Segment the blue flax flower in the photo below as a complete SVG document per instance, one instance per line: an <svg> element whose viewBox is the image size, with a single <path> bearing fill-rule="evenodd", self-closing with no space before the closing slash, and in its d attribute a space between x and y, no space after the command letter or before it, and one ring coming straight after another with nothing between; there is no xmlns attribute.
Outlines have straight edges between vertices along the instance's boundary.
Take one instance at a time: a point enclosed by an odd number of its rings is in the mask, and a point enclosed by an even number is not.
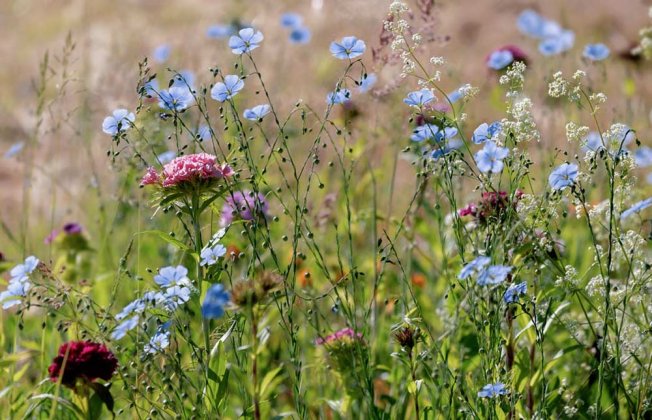
<svg viewBox="0 0 652 420"><path fill-rule="evenodd" d="M535 11L530 9L526 9L518 16L517 21L517 26L520 31L524 34L536 38L542 38L544 35L544 30L545 20L540 14Z"/></svg>
<svg viewBox="0 0 652 420"><path fill-rule="evenodd" d="M550 175L548 180L550 186L554 191L561 190L572 185L576 179L578 175L578 166L575 164L564 163L556 168Z"/></svg>
<svg viewBox="0 0 652 420"><path fill-rule="evenodd" d="M622 212L620 219L622 220L627 218L632 215L632 214L637 213L651 206L652 206L652 197L638 202L628 209Z"/></svg>
<svg viewBox="0 0 652 420"><path fill-rule="evenodd" d="M175 267L171 266L165 267L159 270L159 274L154 277L154 281L161 287L169 287L177 285L189 285L190 281L187 276L188 271L186 267L180 265Z"/></svg>
<svg viewBox="0 0 652 420"><path fill-rule="evenodd" d="M192 291L189 287L182 285L176 285L167 288L164 294L159 299L158 303L169 311L173 311L177 309L180 305L189 302Z"/></svg>
<svg viewBox="0 0 652 420"><path fill-rule="evenodd" d="M143 351L149 354L155 354L161 352L169 346L170 342L170 331L163 329L159 329L155 334L150 340L149 343L144 346Z"/></svg>
<svg viewBox="0 0 652 420"><path fill-rule="evenodd" d="M206 31L206 37L213 39L224 39L234 34L235 30L232 25L215 24L208 27Z"/></svg>
<svg viewBox="0 0 652 420"><path fill-rule="evenodd" d="M264 38L262 33L252 28L244 28L239 31L238 35L233 35L229 40L229 46L234 54L239 55L250 52L259 47Z"/></svg>
<svg viewBox="0 0 652 420"><path fill-rule="evenodd" d="M306 44L310 42L312 36L311 32L308 28L304 27L297 27L293 28L289 35L289 39L291 43L296 44Z"/></svg>
<svg viewBox="0 0 652 420"><path fill-rule="evenodd" d="M170 46L166 44L164 44L155 48L152 54L153 59L158 63L162 63L166 61L169 57L171 50Z"/></svg>
<svg viewBox="0 0 652 420"><path fill-rule="evenodd" d="M503 169L504 166L503 161L509 154L509 149L497 146L493 141L487 141L482 149L475 154L475 157L479 170L484 173L490 172L493 173L500 173Z"/></svg>
<svg viewBox="0 0 652 420"><path fill-rule="evenodd" d="M103 120L102 127L103 132L110 135L115 136L119 132L123 132L130 128L135 121L135 117L134 113L130 113L127 109L117 109L113 111L112 115L108 116Z"/></svg>
<svg viewBox="0 0 652 420"><path fill-rule="evenodd" d="M491 125L484 123L477 127L473 134L472 139L473 143L479 144L484 142L488 140L493 140L502 130L502 125L500 121L494 121Z"/></svg>
<svg viewBox="0 0 652 420"><path fill-rule="evenodd" d="M435 141L440 142L454 138L458 133L458 129L454 127L445 127L445 128L439 131L435 136Z"/></svg>
<svg viewBox="0 0 652 420"><path fill-rule="evenodd" d="M636 165L640 167L647 167L652 165L652 148L644 146L636 150L634 157Z"/></svg>
<svg viewBox="0 0 652 420"><path fill-rule="evenodd" d="M18 155L23 149L26 143L21 141L13 144L10 147L3 155L5 159L9 159L14 157Z"/></svg>
<svg viewBox="0 0 652 420"><path fill-rule="evenodd" d="M478 392L478 397L483 398L493 398L500 395L504 395L508 393L508 391L503 383L499 382L498 383L485 385L482 390Z"/></svg>
<svg viewBox="0 0 652 420"><path fill-rule="evenodd" d="M442 144L437 144L432 152L431 151L430 157L435 160L451 152L451 151L459 149L463 146L463 142L459 139L453 138Z"/></svg>
<svg viewBox="0 0 652 420"><path fill-rule="evenodd" d="M39 263L39 259L34 256L30 256L25 259L23 263L17 265L10 270L10 274L12 278L20 278L27 277L35 271Z"/></svg>
<svg viewBox="0 0 652 420"><path fill-rule="evenodd" d="M561 32L553 36L547 37L540 43L538 48L541 53L546 56L550 56L559 54L568 50L573 47L575 38L574 32L569 30L562 30Z"/></svg>
<svg viewBox="0 0 652 420"><path fill-rule="evenodd" d="M514 57L511 51L507 50L499 50L492 52L487 61L487 66L492 69L499 70L503 69L509 65L514 61Z"/></svg>
<svg viewBox="0 0 652 420"><path fill-rule="evenodd" d="M525 295L527 292L527 282L522 282L518 284L511 284L504 294L503 299L505 303L513 303L518 302L520 295Z"/></svg>
<svg viewBox="0 0 652 420"><path fill-rule="evenodd" d="M302 25L302 18L299 14L291 12L287 12L289 13L284 13L281 17L280 22L283 27L288 28L294 28L298 27Z"/></svg>
<svg viewBox="0 0 652 420"><path fill-rule="evenodd" d="M258 121L264 118L271 110L270 105L266 104L262 104L249 109L245 109L243 113L243 118L253 121Z"/></svg>
<svg viewBox="0 0 652 420"><path fill-rule="evenodd" d="M458 276L458 279L463 280L468 278L481 272L488 266L491 261L490 257L482 256L478 256L473 260L468 263L463 267Z"/></svg>
<svg viewBox="0 0 652 420"><path fill-rule="evenodd" d="M195 75L192 71L188 70L183 70L174 75L171 87L182 87L190 90L194 90Z"/></svg>
<svg viewBox="0 0 652 420"><path fill-rule="evenodd" d="M219 82L215 84L211 90L211 97L219 102L223 102L236 96L244 87L244 81L240 79L237 75L228 75L224 77L224 82Z"/></svg>
<svg viewBox="0 0 652 420"><path fill-rule="evenodd" d="M414 130L410 140L417 142L421 142L432 139L436 139L436 136L439 131L439 127L434 124L426 124L419 126Z"/></svg>
<svg viewBox="0 0 652 420"><path fill-rule="evenodd" d="M377 81L377 77L375 73L370 73L364 78L359 82L358 91L358 92L363 93L367 92L368 91L374 86Z"/></svg>
<svg viewBox="0 0 652 420"><path fill-rule="evenodd" d="M350 59L355 58L361 55L365 52L366 48L365 42L353 36L348 36L343 38L340 42L331 42L329 50L333 56L339 59Z"/></svg>
<svg viewBox="0 0 652 420"><path fill-rule="evenodd" d="M201 259L200 265L205 266L209 266L213 265L217 263L219 259L225 255L227 251L225 247L221 244L217 244L211 247L206 247L202 250L200 255Z"/></svg>
<svg viewBox="0 0 652 420"><path fill-rule="evenodd" d="M136 299L130 303L123 308L122 311L115 316L116 320L120 320L124 319L133 314L139 314L144 312L146 308L147 301L143 299Z"/></svg>
<svg viewBox="0 0 652 420"><path fill-rule="evenodd" d="M224 307L230 300L230 295L221 284L214 284L208 289L204 300L202 304L202 316L207 319L214 319L222 317L224 313Z"/></svg>
<svg viewBox="0 0 652 420"><path fill-rule="evenodd" d="M333 92L328 93L326 101L329 104L342 104L349 101L351 94L350 90L346 89L340 89Z"/></svg>
<svg viewBox="0 0 652 420"><path fill-rule="evenodd" d="M428 89L424 88L420 90L408 93L407 97L403 99L404 103L410 106L418 108L422 108L426 104L436 99L435 95Z"/></svg>
<svg viewBox="0 0 652 420"><path fill-rule="evenodd" d="M583 51L583 56L589 60L594 61L600 61L605 59L610 55L610 50L605 44L601 43L597 43L595 44L590 44L586 45Z"/></svg>
<svg viewBox="0 0 652 420"><path fill-rule="evenodd" d="M172 151L167 151L158 155L157 158L158 162L163 165L164 164L168 163L174 159L177 155L176 152Z"/></svg>
<svg viewBox="0 0 652 420"><path fill-rule="evenodd" d="M139 316L135 315L118 325L112 333L110 337L114 340L119 340L123 338L126 334L137 326L139 321Z"/></svg>
<svg viewBox="0 0 652 420"><path fill-rule="evenodd" d="M488 267L480 273L477 280L477 284L481 286L490 285L495 285L504 282L507 277L511 271L512 267L500 265L493 265Z"/></svg>
<svg viewBox="0 0 652 420"><path fill-rule="evenodd" d="M189 107L194 101L193 93L186 87L173 86L168 89L170 90L163 90L159 92L159 107L173 111L181 111Z"/></svg>

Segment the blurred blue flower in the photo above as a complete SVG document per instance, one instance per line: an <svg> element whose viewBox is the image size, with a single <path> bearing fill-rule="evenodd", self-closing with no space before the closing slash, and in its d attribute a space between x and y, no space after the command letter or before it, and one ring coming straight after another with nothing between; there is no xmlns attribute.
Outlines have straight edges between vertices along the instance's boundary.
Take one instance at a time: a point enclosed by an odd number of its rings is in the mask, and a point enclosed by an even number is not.
<svg viewBox="0 0 652 420"><path fill-rule="evenodd" d="M549 176L549 179L548 179L550 187L555 191L564 189L572 185L578 176L578 166L575 164L564 163L556 168Z"/></svg>
<svg viewBox="0 0 652 420"><path fill-rule="evenodd" d="M651 206L652 206L652 197L638 202L628 209L622 212L620 219L622 220L627 218L631 216L632 214L637 213Z"/></svg>
<svg viewBox="0 0 652 420"><path fill-rule="evenodd" d="M217 244L211 247L206 247L202 250L200 255L201 259L200 266L210 266L216 264L220 258L226 254L227 250L222 244Z"/></svg>
<svg viewBox="0 0 652 420"><path fill-rule="evenodd" d="M135 313L138 314L142 313L146 308L147 302L143 299L136 299L127 305L115 316L116 320L121 320Z"/></svg>
<svg viewBox="0 0 652 420"><path fill-rule="evenodd" d="M194 90L195 75L192 71L188 70L183 70L174 75L171 87L182 87L187 89Z"/></svg>
<svg viewBox="0 0 652 420"><path fill-rule="evenodd" d="M206 36L211 39L224 39L234 34L236 29L231 25L215 24L208 27L206 31Z"/></svg>
<svg viewBox="0 0 652 420"><path fill-rule="evenodd" d="M219 102L223 102L236 96L238 92L242 90L244 86L244 81L240 79L238 75L228 75L224 77L224 82L219 82L212 87L211 92L211 97Z"/></svg>
<svg viewBox="0 0 652 420"><path fill-rule="evenodd" d="M592 131L584 138L583 143L581 148L585 152L596 152L604 148L600 134L600 133Z"/></svg>
<svg viewBox="0 0 652 420"><path fill-rule="evenodd" d="M346 102L350 101L351 94L350 90L346 89L340 89L333 92L328 93L326 101L329 104L342 104Z"/></svg>
<svg viewBox="0 0 652 420"><path fill-rule="evenodd" d="M108 116L103 120L102 127L103 132L110 135L115 136L119 132L123 132L130 128L135 121L135 117L134 113L130 113L127 109L117 109L113 111L112 115Z"/></svg>
<svg viewBox="0 0 652 420"><path fill-rule="evenodd" d="M422 108L426 104L436 99L434 94L428 89L424 88L420 90L408 93L407 97L403 99L403 102L408 105L413 107Z"/></svg>
<svg viewBox="0 0 652 420"><path fill-rule="evenodd" d="M126 334L137 326L139 321L139 316L135 315L118 325L115 329L111 334L111 339L115 340L119 340L123 338Z"/></svg>
<svg viewBox="0 0 652 420"><path fill-rule="evenodd" d="M463 96L461 89L457 89L447 94L448 100L451 102L449 103L454 103L461 99Z"/></svg>
<svg viewBox="0 0 652 420"><path fill-rule="evenodd" d="M483 270L479 275L477 280L477 284L481 286L490 285L495 285L504 282L507 277L511 271L512 267L500 265L492 265Z"/></svg>
<svg viewBox="0 0 652 420"><path fill-rule="evenodd" d="M366 48L365 42L353 36L349 36L342 38L341 42L332 42L330 45L329 50L333 56L339 59L350 59L355 58L361 55L365 52Z"/></svg>
<svg viewBox="0 0 652 420"><path fill-rule="evenodd" d="M473 260L468 263L463 267L458 276L458 279L463 280L468 278L481 272L490 264L491 260L489 257L483 256L478 256Z"/></svg>
<svg viewBox="0 0 652 420"><path fill-rule="evenodd" d="M281 17L280 22L283 27L288 28L296 28L302 25L303 19L299 14L291 12L287 12L289 13L284 13Z"/></svg>
<svg viewBox="0 0 652 420"><path fill-rule="evenodd" d="M244 28L239 31L238 35L233 35L229 40L229 46L234 54L239 55L250 52L259 47L264 38L262 33L252 28Z"/></svg>
<svg viewBox="0 0 652 420"><path fill-rule="evenodd" d="M4 158L9 159L14 157L18 155L23 149L26 143L21 141L13 144L9 148L4 154Z"/></svg>
<svg viewBox="0 0 652 420"><path fill-rule="evenodd" d="M431 151L430 157L435 160L451 152L451 151L459 149L463 146L463 142L459 139L451 139L444 143L437 144L432 152Z"/></svg>
<svg viewBox="0 0 652 420"><path fill-rule="evenodd" d="M160 164L164 164L168 163L176 157L176 152L172 151L167 151L162 153L157 156L157 159Z"/></svg>
<svg viewBox="0 0 652 420"><path fill-rule="evenodd" d="M574 44L575 36L574 32L569 30L562 30L558 35L552 36L546 38L540 43L538 48L541 53L546 56L550 56L559 54L568 50L572 48Z"/></svg>
<svg viewBox="0 0 652 420"><path fill-rule="evenodd" d="M647 167L652 165L652 148L644 146L636 150L634 157L636 165L640 167Z"/></svg>
<svg viewBox="0 0 652 420"><path fill-rule="evenodd" d="M171 48L168 44L164 44L155 48L152 54L153 59L158 63L162 63L166 61L169 57L171 52Z"/></svg>
<svg viewBox="0 0 652 420"><path fill-rule="evenodd" d="M177 285L173 285L175 286L168 287L163 295L163 297L159 303L168 310L173 311L177 309L180 305L189 302L192 291L190 287Z"/></svg>
<svg viewBox="0 0 652 420"><path fill-rule="evenodd" d="M253 121L258 121L264 118L271 110L270 105L266 104L262 104L249 109L245 109L243 113L243 118Z"/></svg>
<svg viewBox="0 0 652 420"><path fill-rule="evenodd" d="M487 141L482 149L475 154L476 163L480 171L484 173L490 172L493 173L498 173L502 171L504 166L503 161L509 154L509 149L497 146L493 141Z"/></svg>
<svg viewBox="0 0 652 420"><path fill-rule="evenodd" d="M409 138L413 141L417 142L421 142L432 139L435 139L436 134L439 132L439 126L432 124L426 124L419 126L414 130L412 136Z"/></svg>
<svg viewBox="0 0 652 420"><path fill-rule="evenodd" d="M478 392L478 397L483 398L493 398L500 395L504 395L508 393L508 391L503 383L497 382L499 383L485 385L482 390Z"/></svg>
<svg viewBox="0 0 652 420"><path fill-rule="evenodd" d="M10 274L12 278L18 278L27 277L35 271L39 263L39 259L34 256L30 256L25 259L23 263L17 265L10 270Z"/></svg>
<svg viewBox="0 0 652 420"><path fill-rule="evenodd" d="M514 58L512 52L508 50L498 50L493 52L492 52L487 61L487 66L495 70L499 70L503 69L513 62Z"/></svg>
<svg viewBox="0 0 652 420"><path fill-rule="evenodd" d="M502 125L500 121L495 121L490 125L486 123L483 123L475 129L471 140L477 144L483 143L488 140L493 140L502 130Z"/></svg>
<svg viewBox="0 0 652 420"><path fill-rule="evenodd" d="M164 329L159 329L146 345L144 346L143 351L149 354L153 354L161 352L169 346L170 342L170 332Z"/></svg>
<svg viewBox="0 0 652 420"><path fill-rule="evenodd" d="M597 43L595 44L590 44L586 45L583 51L583 57L584 57L592 61L600 61L605 59L610 55L610 50L605 44L601 43Z"/></svg>
<svg viewBox="0 0 652 420"><path fill-rule="evenodd" d="M366 77L361 80L360 81L357 89L359 93L364 93L368 91L375 85L377 81L377 77L375 73L371 73L366 75Z"/></svg>
<svg viewBox="0 0 652 420"><path fill-rule="evenodd" d="M518 302L519 296L527 293L527 282L522 282L518 284L511 284L505 292L503 297L504 303L513 303Z"/></svg>
<svg viewBox="0 0 652 420"><path fill-rule="evenodd" d="M154 281L161 287L169 287L181 284L182 285L189 285L190 281L187 276L188 272L187 268L180 265L175 267L171 266L165 267L159 270L159 274L154 277Z"/></svg>
<svg viewBox="0 0 652 420"><path fill-rule="evenodd" d="M207 290L206 295L202 304L202 316L207 319L214 319L222 317L224 313L224 308L230 300L230 295L221 284L214 284Z"/></svg>
<svg viewBox="0 0 652 420"><path fill-rule="evenodd" d="M144 84L143 86L143 90L144 94L148 96L153 97L158 94L159 86L157 79L152 79Z"/></svg>
<svg viewBox="0 0 652 420"><path fill-rule="evenodd" d="M189 107L194 101L194 97L191 91L186 87L172 87L167 90L163 90L159 92L159 107L173 111L181 111Z"/></svg>
<svg viewBox="0 0 652 420"><path fill-rule="evenodd" d="M520 31L524 34L536 38L542 38L544 35L544 29L545 19L539 14L535 11L530 9L526 9L518 16L517 21L517 26Z"/></svg>
<svg viewBox="0 0 652 420"><path fill-rule="evenodd" d="M211 134L210 127L207 125L201 125L198 130L196 136L200 141L209 141L211 138Z"/></svg>
<svg viewBox="0 0 652 420"><path fill-rule="evenodd" d="M438 142L442 142L442 141L454 138L458 133L458 129L454 127L445 127L445 128L439 131L435 136L435 140Z"/></svg>
<svg viewBox="0 0 652 420"><path fill-rule="evenodd" d="M293 28L289 35L289 40L294 44L306 44L310 42L311 38L311 32L308 28L304 27L297 27Z"/></svg>

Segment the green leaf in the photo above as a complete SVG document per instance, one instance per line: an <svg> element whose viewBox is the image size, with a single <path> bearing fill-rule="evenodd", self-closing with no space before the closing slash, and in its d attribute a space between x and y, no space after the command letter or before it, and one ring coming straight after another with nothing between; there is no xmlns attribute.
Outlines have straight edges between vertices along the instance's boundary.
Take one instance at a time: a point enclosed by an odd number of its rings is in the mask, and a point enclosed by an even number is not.
<svg viewBox="0 0 652 420"><path fill-rule="evenodd" d="M275 382L280 382L283 378L281 376L278 380L274 381L274 379L278 374L284 367L283 364L275 369L267 373L263 379L261 383L260 390L260 395L265 399L269 387L270 392L276 387L270 386Z"/></svg>
<svg viewBox="0 0 652 420"><path fill-rule="evenodd" d="M90 384L95 393L92 398L97 397L107 408L111 412L113 412L114 404L114 400L110 391L111 384L104 385L99 383L94 382Z"/></svg>

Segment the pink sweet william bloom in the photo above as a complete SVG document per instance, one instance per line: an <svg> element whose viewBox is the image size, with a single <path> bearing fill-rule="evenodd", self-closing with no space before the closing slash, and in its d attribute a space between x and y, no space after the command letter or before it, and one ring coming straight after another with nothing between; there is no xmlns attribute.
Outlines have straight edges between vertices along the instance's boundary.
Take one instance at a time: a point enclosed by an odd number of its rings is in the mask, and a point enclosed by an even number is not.
<svg viewBox="0 0 652 420"><path fill-rule="evenodd" d="M330 344L334 342L339 341L343 339L362 339L363 337L361 333L356 333L353 329L349 328L344 328L323 338L316 339L315 344L320 345Z"/></svg>
<svg viewBox="0 0 652 420"><path fill-rule="evenodd" d="M204 153L195 154L178 157L174 159L163 167L163 186L166 187L179 185L180 183L213 178L223 178L223 170L216 163L216 156Z"/></svg>
<svg viewBox="0 0 652 420"><path fill-rule="evenodd" d="M217 171L220 172L222 177L229 177L233 176L235 172L234 171L228 164L224 163L225 164L219 165L216 164Z"/></svg>
<svg viewBox="0 0 652 420"><path fill-rule="evenodd" d="M140 185L142 186L156 184L160 184L160 177L159 175L153 167L149 167L146 173L141 180Z"/></svg>

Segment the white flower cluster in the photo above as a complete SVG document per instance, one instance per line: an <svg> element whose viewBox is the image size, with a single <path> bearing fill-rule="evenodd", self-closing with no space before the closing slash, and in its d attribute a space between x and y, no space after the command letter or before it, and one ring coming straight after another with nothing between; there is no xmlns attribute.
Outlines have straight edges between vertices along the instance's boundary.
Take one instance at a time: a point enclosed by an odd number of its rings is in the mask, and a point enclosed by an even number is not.
<svg viewBox="0 0 652 420"><path fill-rule="evenodd" d="M566 124L566 136L569 142L576 142L580 143L589 133L589 127L585 126L580 126L571 121Z"/></svg>

